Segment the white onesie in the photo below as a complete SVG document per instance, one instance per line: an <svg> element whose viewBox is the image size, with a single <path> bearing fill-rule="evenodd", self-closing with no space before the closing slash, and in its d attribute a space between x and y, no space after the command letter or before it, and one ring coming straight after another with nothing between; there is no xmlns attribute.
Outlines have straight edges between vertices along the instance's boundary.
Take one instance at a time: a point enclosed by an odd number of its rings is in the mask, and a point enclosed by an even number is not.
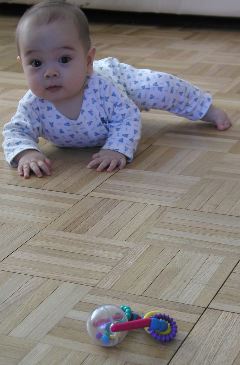
<svg viewBox="0 0 240 365"><path fill-rule="evenodd" d="M16 113L9 123L5 124L3 132L4 138L3 145L6 161L13 166L17 166L14 159L19 152L28 149L35 149L39 151L38 142L40 136L57 146L66 147L85 147L100 146L105 149L109 149L123 153L131 162L137 147L141 132L141 123L140 110L154 108L168 111L191 120L197 120L203 118L212 103L212 99L210 95L186 81L166 73L157 72L146 69L137 69L129 65L120 62L114 58L108 58L94 62L94 74L88 78L84 92L83 102L79 116L76 120L69 119L60 113L51 102L37 97L29 90L20 101Z"/></svg>

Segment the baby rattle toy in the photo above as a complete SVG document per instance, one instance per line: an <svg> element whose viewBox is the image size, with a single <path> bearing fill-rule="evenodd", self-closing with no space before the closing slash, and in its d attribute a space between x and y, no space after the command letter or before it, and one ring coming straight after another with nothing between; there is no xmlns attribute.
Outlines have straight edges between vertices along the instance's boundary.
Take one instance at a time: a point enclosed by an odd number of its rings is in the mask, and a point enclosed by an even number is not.
<svg viewBox="0 0 240 365"><path fill-rule="evenodd" d="M87 330L90 336L94 341L96 343L102 346L110 347L119 344L126 336L129 330L132 330L142 328L155 339L161 342L168 342L174 339L177 333L177 324L172 318L165 314L162 314L157 311L152 311L147 313L142 317L138 314L132 311L130 307L126 306L104 305L94 310L90 315L87 321Z"/></svg>

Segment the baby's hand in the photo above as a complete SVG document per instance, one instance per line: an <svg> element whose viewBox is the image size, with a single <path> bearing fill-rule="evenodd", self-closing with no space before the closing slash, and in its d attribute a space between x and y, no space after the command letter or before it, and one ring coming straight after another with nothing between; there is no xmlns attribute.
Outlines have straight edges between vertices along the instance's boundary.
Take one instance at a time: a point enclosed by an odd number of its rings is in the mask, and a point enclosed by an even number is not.
<svg viewBox="0 0 240 365"><path fill-rule="evenodd" d="M86 167L92 169L96 168L96 171L101 172L105 170L108 172L111 172L116 169L123 169L126 165L126 156L116 151L105 149L101 149L100 151L92 156L92 161Z"/></svg>
<svg viewBox="0 0 240 365"><path fill-rule="evenodd" d="M24 177L26 179L30 177L30 173L33 172L37 177L41 177L45 174L46 175L51 175L51 161L45 156L40 152L36 150L28 150L21 152L16 158L18 161L18 171L19 175Z"/></svg>

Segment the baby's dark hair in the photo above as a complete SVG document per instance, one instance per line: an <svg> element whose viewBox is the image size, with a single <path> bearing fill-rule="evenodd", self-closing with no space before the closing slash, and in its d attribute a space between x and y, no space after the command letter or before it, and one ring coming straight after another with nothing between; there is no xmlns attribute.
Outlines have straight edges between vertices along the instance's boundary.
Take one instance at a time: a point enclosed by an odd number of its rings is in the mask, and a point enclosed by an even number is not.
<svg viewBox="0 0 240 365"><path fill-rule="evenodd" d="M45 24L49 24L57 20L69 19L73 21L76 26L79 33L79 37L82 42L85 49L87 52L91 46L91 42L88 22L87 18L81 9L76 5L67 2L63 0L47 0L36 4L27 10L20 19L16 31L16 42L19 55L20 54L19 43L19 39L22 27L25 21L30 18L35 20L39 25Z"/></svg>

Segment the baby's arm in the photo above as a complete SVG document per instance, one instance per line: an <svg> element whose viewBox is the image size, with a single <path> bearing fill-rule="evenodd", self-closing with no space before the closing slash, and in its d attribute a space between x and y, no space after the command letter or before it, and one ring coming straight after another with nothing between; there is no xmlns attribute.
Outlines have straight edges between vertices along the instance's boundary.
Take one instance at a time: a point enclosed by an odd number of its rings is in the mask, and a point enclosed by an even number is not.
<svg viewBox="0 0 240 365"><path fill-rule="evenodd" d="M50 162L39 149L38 144L38 138L41 133L41 126L38 117L33 109L29 106L24 97L20 102L16 113L11 120L11 121L4 126L3 133L4 138L3 147L6 160L13 167L17 167L20 175L29 178L31 170L36 176L41 177L43 172L48 175L50 174Z"/></svg>
<svg viewBox="0 0 240 365"><path fill-rule="evenodd" d="M141 122L140 111L132 101L112 84L108 84L107 88L104 88L104 93L109 96L105 98L104 107L107 119L106 121L108 132L108 136L100 151L92 156L92 159L87 168L94 168L98 171L104 171L111 172L116 169L123 169L126 165L127 161L131 161L137 148L141 132Z"/></svg>

